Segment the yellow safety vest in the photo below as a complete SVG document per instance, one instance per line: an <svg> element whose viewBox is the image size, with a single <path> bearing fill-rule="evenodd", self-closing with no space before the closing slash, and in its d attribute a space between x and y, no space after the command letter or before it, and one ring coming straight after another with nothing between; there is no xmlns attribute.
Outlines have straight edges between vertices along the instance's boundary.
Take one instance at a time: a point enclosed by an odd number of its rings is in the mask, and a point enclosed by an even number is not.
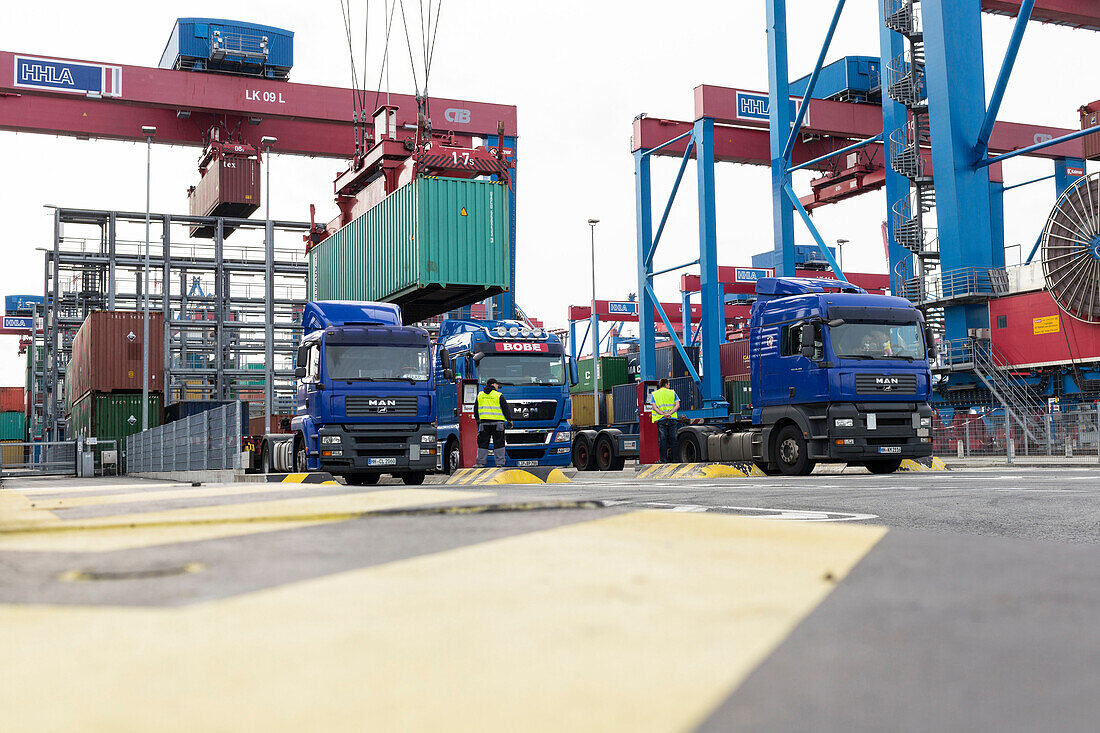
<svg viewBox="0 0 1100 733"><path fill-rule="evenodd" d="M660 388L653 393L652 397L654 406L662 408L666 410L673 407L677 400L677 396L675 392L668 388ZM667 418L677 418L679 414L674 412L666 414L660 414L654 410L651 414L653 422L657 422L662 419Z"/></svg>
<svg viewBox="0 0 1100 733"><path fill-rule="evenodd" d="M478 419L485 421L498 421L505 422L506 419L501 408L500 402L502 398L502 394L496 390L486 393L483 390L478 393L477 399L478 415Z"/></svg>

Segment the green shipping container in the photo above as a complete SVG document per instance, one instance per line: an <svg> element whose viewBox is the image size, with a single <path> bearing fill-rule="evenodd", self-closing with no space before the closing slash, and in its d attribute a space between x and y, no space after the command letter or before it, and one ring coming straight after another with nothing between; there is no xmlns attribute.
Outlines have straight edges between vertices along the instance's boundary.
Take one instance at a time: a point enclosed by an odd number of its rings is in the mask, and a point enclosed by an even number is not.
<svg viewBox="0 0 1100 733"><path fill-rule="evenodd" d="M308 292L311 300L379 301L400 304L406 324L417 322L501 293L510 287L511 233L508 186L501 182L439 178L419 178L402 187L309 251Z"/></svg>
<svg viewBox="0 0 1100 733"><path fill-rule="evenodd" d="M750 380L739 380L727 379L724 384L724 395L730 406L730 413L738 413L744 410L751 408L752 402L751 384Z"/></svg>
<svg viewBox="0 0 1100 733"><path fill-rule="evenodd" d="M125 469L125 437L141 432L141 393L127 393L121 392L103 393L89 392L72 405L72 414L69 424L69 436L72 440L79 436L116 441L121 471ZM148 403L149 427L161 426L163 410L161 393L150 393ZM96 451L98 463L98 454L102 447L97 445Z"/></svg>
<svg viewBox="0 0 1100 733"><path fill-rule="evenodd" d="M26 419L23 411L9 411L0 413L0 440L12 440L23 441L25 438L25 427Z"/></svg>
<svg viewBox="0 0 1100 733"><path fill-rule="evenodd" d="M600 357L599 375L600 383L598 389L602 391L609 390L613 387L631 382L628 372L628 357ZM592 358L578 360L578 383L570 388L571 394L589 393L593 392L593 383L594 379Z"/></svg>

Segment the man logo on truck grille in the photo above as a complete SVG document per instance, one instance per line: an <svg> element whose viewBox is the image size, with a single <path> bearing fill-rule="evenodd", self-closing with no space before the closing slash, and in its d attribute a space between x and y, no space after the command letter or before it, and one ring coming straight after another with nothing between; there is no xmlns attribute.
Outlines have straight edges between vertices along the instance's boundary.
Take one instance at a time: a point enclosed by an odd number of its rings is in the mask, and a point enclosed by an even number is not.
<svg viewBox="0 0 1100 733"><path fill-rule="evenodd" d="M883 391L891 391L896 387L900 385L900 378L882 377L875 377L875 384Z"/></svg>
<svg viewBox="0 0 1100 733"><path fill-rule="evenodd" d="M392 399L368 399L367 404L370 406L383 407L381 408L396 406L396 400Z"/></svg>

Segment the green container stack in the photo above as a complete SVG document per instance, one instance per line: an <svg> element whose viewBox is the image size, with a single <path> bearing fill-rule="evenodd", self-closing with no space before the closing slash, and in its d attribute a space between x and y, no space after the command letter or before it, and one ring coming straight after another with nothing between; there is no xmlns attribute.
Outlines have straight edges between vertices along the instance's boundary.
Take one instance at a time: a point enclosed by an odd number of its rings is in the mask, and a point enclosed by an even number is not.
<svg viewBox="0 0 1100 733"><path fill-rule="evenodd" d="M142 394L135 392L114 392L108 393L90 392L73 403L69 429L70 437L95 437L98 441L114 440L119 459L121 471L125 471L125 440L127 436L139 433L141 429L141 414ZM149 428L161 426L163 411L162 395L158 392L150 392L148 400ZM97 455L104 448L98 445L95 450Z"/></svg>
<svg viewBox="0 0 1100 733"><path fill-rule="evenodd" d="M727 379L724 383L724 394L725 398L729 404L730 413L738 413L752 408L751 380Z"/></svg>
<svg viewBox="0 0 1100 733"><path fill-rule="evenodd" d="M419 178L403 186L309 251L308 292L310 300L380 301L400 304L407 323L414 323L502 292L510 286L511 230L508 186L502 182L441 178Z"/></svg>
<svg viewBox="0 0 1100 733"><path fill-rule="evenodd" d="M628 372L628 357L600 357L599 370L599 382L598 391L607 391L614 387L631 382ZM592 393L594 386L593 360L589 358L578 360L578 383L571 387L570 394Z"/></svg>

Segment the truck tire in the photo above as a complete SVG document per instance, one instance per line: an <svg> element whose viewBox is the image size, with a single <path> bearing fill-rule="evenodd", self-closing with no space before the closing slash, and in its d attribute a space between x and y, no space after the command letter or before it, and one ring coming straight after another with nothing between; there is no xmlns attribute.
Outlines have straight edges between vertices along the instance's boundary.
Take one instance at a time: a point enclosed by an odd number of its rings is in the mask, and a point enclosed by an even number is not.
<svg viewBox="0 0 1100 733"><path fill-rule="evenodd" d="M865 465L872 474L889 474L897 471L901 464L902 459L892 459L867 461Z"/></svg>
<svg viewBox="0 0 1100 733"><path fill-rule="evenodd" d="M402 474L401 478L405 485L423 485L425 478L425 472L410 472L408 473Z"/></svg>
<svg viewBox="0 0 1100 733"><path fill-rule="evenodd" d="M444 457L444 469L446 474L451 475L459 469L461 461L460 451L458 441L452 438L447 442Z"/></svg>
<svg viewBox="0 0 1100 733"><path fill-rule="evenodd" d="M700 463L703 453L702 447L699 442L700 436L696 433L692 431L683 431L678 437L678 452L680 463Z"/></svg>
<svg viewBox="0 0 1100 733"><path fill-rule="evenodd" d="M306 446L304 440L298 439L294 442L293 468L295 473L301 473L308 472L307 453Z"/></svg>
<svg viewBox="0 0 1100 733"><path fill-rule="evenodd" d="M775 461L782 473L786 475L802 476L809 475L815 466L815 462L809 459L807 442L800 428L794 425L787 425L779 432L775 445Z"/></svg>
<svg viewBox="0 0 1100 733"><path fill-rule="evenodd" d="M272 463L271 454L269 446L265 443L261 448L260 465L260 473L264 474L268 474L272 473Z"/></svg>
<svg viewBox="0 0 1100 733"><path fill-rule="evenodd" d="M625 464L625 460L617 455L613 441L610 435L602 434L597 439L593 451L597 468L601 471L621 471Z"/></svg>
<svg viewBox="0 0 1100 733"><path fill-rule="evenodd" d="M578 433L573 441L572 452L572 464L580 471L590 471L595 470L596 466L595 454L589 437L583 433Z"/></svg>

